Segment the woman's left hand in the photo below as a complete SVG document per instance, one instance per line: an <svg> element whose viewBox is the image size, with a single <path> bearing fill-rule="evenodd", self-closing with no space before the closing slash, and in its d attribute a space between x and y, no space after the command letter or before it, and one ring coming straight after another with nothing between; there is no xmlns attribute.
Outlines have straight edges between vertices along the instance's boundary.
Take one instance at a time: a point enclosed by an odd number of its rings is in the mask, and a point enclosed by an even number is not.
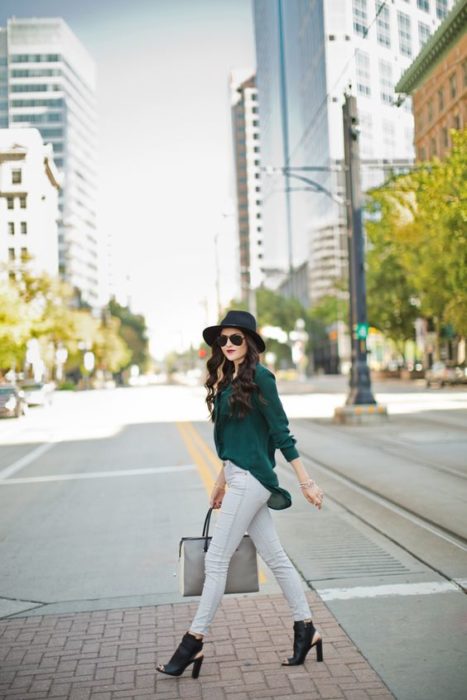
<svg viewBox="0 0 467 700"><path fill-rule="evenodd" d="M210 506L215 509L219 509L221 507L222 503L225 493L225 487L216 483L213 488L210 498Z"/></svg>
<svg viewBox="0 0 467 700"><path fill-rule="evenodd" d="M324 496L324 494L322 490L313 480L309 486L302 486L301 489L303 494L308 501L314 505L316 505L318 509L321 509Z"/></svg>

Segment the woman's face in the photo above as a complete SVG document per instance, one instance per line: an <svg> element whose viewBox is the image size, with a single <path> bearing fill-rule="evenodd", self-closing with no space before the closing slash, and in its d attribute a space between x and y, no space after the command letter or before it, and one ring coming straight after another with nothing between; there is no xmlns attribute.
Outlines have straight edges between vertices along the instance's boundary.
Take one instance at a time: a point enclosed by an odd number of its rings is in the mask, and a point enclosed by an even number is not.
<svg viewBox="0 0 467 700"><path fill-rule="evenodd" d="M243 360L246 355L248 348L244 332L241 330L233 328L222 328L218 341L226 343L220 346L223 353L226 358L237 364L243 361ZM231 339L232 335L236 341L240 336L242 340L240 345L235 344Z"/></svg>

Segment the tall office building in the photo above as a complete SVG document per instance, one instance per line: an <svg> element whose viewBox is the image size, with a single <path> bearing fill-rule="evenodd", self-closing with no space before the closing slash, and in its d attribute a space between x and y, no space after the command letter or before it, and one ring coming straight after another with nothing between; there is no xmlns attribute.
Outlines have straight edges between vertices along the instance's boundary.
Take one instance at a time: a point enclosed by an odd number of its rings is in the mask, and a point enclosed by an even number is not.
<svg viewBox="0 0 467 700"><path fill-rule="evenodd" d="M362 189L382 183L390 170L413 162L413 120L409 98L400 107L395 101L394 85L452 5L451 0L253 0L263 167L267 169L262 179L265 268L282 266L284 279L282 289L303 298L297 291L306 268L308 302L314 304L324 295L333 291L336 280L345 276L347 269L345 210L339 202L344 193L343 162L342 104L344 92L349 90L356 96L360 123L360 154L365 163L362 168ZM298 168L289 172L311 179L314 185L295 178L267 174L268 166ZM316 170L300 171L305 166Z"/></svg>
<svg viewBox="0 0 467 700"><path fill-rule="evenodd" d="M95 69L92 59L77 38L61 18L9 19L6 27L0 29L0 127L34 127L39 130L45 142L52 144L55 163L62 175L63 187L59 196L59 267L61 276L74 287L82 301L95 308L99 302L99 248L96 224L96 122L95 99Z"/></svg>
<svg viewBox="0 0 467 700"><path fill-rule="evenodd" d="M237 73L233 72L230 76L232 127L236 192L237 218L239 241L239 261L241 298L249 302L250 310L255 314L253 290L259 287L262 281L263 236L262 229L260 172L260 130L257 99L257 92L254 75L243 80Z"/></svg>

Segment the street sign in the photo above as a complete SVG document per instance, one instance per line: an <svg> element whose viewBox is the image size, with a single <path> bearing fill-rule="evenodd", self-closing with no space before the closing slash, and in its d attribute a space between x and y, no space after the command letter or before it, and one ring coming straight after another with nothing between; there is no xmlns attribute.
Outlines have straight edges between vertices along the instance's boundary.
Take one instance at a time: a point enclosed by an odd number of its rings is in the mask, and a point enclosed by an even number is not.
<svg viewBox="0 0 467 700"><path fill-rule="evenodd" d="M355 327L354 327L356 338L360 340L365 339L367 338L368 334L368 324L364 323L357 323Z"/></svg>

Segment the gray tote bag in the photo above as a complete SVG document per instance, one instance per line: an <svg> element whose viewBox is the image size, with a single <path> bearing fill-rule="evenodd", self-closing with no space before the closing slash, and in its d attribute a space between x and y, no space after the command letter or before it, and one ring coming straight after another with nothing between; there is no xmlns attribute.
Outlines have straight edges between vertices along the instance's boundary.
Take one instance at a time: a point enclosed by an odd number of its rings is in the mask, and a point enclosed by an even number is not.
<svg viewBox="0 0 467 700"><path fill-rule="evenodd" d="M182 596L194 596L201 595L205 577L205 556L210 544L209 529L212 507L207 512L201 537L184 537L180 540L179 549L179 569L180 589ZM246 593L259 591L257 560L256 549L249 535L244 535L229 564L225 593Z"/></svg>

